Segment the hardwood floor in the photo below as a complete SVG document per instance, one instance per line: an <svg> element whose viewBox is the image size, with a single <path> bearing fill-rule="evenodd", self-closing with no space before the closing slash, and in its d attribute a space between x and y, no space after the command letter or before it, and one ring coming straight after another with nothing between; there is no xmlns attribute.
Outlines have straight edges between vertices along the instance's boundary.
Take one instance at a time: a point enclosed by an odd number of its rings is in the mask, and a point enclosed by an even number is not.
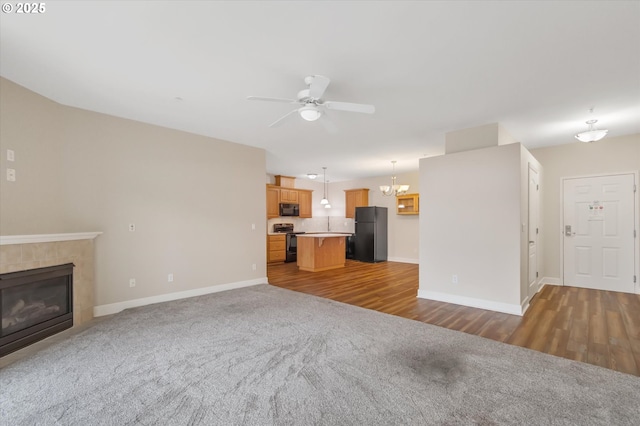
<svg viewBox="0 0 640 426"><path fill-rule="evenodd" d="M523 317L417 298L418 282L418 265L390 262L371 264L347 260L346 268L315 273L299 271L295 263L268 265L268 277L270 284L281 287L460 331L582 362L586 362L640 377L640 295L557 286L546 286L534 298L529 309Z"/></svg>

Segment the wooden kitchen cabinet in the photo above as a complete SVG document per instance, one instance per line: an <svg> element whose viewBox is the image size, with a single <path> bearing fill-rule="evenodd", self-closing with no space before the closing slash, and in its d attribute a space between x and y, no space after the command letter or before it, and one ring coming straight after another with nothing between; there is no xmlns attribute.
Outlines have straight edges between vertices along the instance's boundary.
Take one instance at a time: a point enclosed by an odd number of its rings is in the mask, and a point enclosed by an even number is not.
<svg viewBox="0 0 640 426"><path fill-rule="evenodd" d="M272 185L267 185L266 191L267 209L267 219L279 217L280 190L280 188Z"/></svg>
<svg viewBox="0 0 640 426"><path fill-rule="evenodd" d="M280 202L283 203L293 203L297 204L299 203L298 190L285 188L281 187L280 190Z"/></svg>
<svg viewBox="0 0 640 426"><path fill-rule="evenodd" d="M413 194L407 194L400 196L396 196L397 215L419 215L419 194L415 193Z"/></svg>
<svg viewBox="0 0 640 426"><path fill-rule="evenodd" d="M274 185L268 184L266 186L267 219L278 218L280 213L279 204L282 203L290 203L299 204L300 218L312 218L312 190L286 188Z"/></svg>
<svg viewBox="0 0 640 426"><path fill-rule="evenodd" d="M345 190L345 218L355 218L355 207L361 207L368 206L368 198L369 188L363 188L359 189L355 189Z"/></svg>
<svg viewBox="0 0 640 426"><path fill-rule="evenodd" d="M268 235L267 242L267 262L269 263L284 262L286 258L286 234L280 235Z"/></svg>
<svg viewBox="0 0 640 426"><path fill-rule="evenodd" d="M298 190L299 214L299 218L312 218L312 190Z"/></svg>
<svg viewBox="0 0 640 426"><path fill-rule="evenodd" d="M293 188L295 187L295 177L292 177L280 175L276 175L275 178L275 185L280 187Z"/></svg>
<svg viewBox="0 0 640 426"><path fill-rule="evenodd" d="M297 239L297 265L299 269L303 271L316 272L345 267L346 238L344 234L340 235L327 233L327 234L319 233L321 234L307 234L299 235Z"/></svg>

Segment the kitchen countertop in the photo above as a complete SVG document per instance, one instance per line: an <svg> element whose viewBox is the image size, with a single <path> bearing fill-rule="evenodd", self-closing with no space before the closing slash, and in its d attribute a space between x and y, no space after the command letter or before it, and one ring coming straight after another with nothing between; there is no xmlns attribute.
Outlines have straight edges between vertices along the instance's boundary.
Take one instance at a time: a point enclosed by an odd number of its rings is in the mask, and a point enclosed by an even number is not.
<svg viewBox="0 0 640 426"><path fill-rule="evenodd" d="M326 234L330 234L340 236L340 235L345 236L350 236L354 235L354 233L348 232L317 232L313 231L311 232L305 232L302 234L296 234L297 236L308 235L312 236L321 234L325 235ZM267 235L286 235L286 233L280 233L268 232Z"/></svg>
<svg viewBox="0 0 640 426"><path fill-rule="evenodd" d="M296 236L299 238L307 237L314 238L319 238L338 237L343 237L348 236L353 234L343 233L306 233L304 234L300 234Z"/></svg>

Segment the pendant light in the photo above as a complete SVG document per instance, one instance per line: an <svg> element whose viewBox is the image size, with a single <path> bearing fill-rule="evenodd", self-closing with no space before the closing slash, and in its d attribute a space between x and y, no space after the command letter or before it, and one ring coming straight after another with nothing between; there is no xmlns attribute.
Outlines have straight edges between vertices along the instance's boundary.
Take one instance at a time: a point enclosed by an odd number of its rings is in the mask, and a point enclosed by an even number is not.
<svg viewBox="0 0 640 426"><path fill-rule="evenodd" d="M392 177L391 175L392 185L380 185L380 190L384 196L390 196L394 195L396 196L405 194L409 189L409 185L400 185L396 184L395 167L396 160L391 161L392 165Z"/></svg>
<svg viewBox="0 0 640 426"><path fill-rule="evenodd" d="M326 209L328 204L330 209L330 205L326 195L327 191L326 192L327 187L326 176L326 167L323 167L323 197L321 201L320 202L321 205L325 205Z"/></svg>
<svg viewBox="0 0 640 426"><path fill-rule="evenodd" d="M597 141L605 137L608 132L606 129L600 130L594 128L594 126L598 120L592 119L585 122L589 126L587 131L576 134L575 137L579 141L587 143ZM592 115L594 109L590 107L589 111Z"/></svg>

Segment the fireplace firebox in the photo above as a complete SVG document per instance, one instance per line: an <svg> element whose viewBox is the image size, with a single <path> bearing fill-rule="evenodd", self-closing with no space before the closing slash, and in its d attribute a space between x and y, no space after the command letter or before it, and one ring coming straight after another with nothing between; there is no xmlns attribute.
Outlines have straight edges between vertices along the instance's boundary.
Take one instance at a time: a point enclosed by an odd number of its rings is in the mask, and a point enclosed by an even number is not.
<svg viewBox="0 0 640 426"><path fill-rule="evenodd" d="M0 316L2 322L0 332L0 357L8 354L73 326L73 263L67 264L10 273L0 274Z"/></svg>

